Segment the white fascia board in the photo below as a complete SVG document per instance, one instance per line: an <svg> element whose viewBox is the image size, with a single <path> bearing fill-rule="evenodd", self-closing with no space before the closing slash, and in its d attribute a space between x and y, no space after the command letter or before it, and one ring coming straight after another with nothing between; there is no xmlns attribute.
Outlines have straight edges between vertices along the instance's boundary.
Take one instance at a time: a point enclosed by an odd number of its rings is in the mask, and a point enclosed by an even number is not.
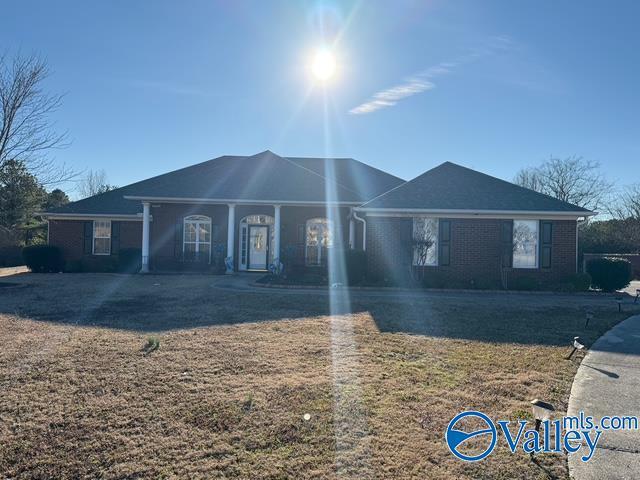
<svg viewBox="0 0 640 480"><path fill-rule="evenodd" d="M123 196L128 200L135 200L147 202L170 203L190 203L217 204L258 205L277 205L300 206L322 206L326 205L349 206L354 206L361 205L361 202L337 202L315 201L298 201L276 200L257 200L235 199L220 199L176 197L154 197L132 196Z"/></svg>
<svg viewBox="0 0 640 480"><path fill-rule="evenodd" d="M355 210L364 213L369 216L388 217L410 217L416 215L430 215L451 218L480 218L503 219L540 219L573 220L584 217L596 215L596 212L570 212L534 211L483 210L423 209L388 209L356 208Z"/></svg>
<svg viewBox="0 0 640 480"><path fill-rule="evenodd" d="M124 214L86 214L64 213L47 213L44 212L35 214L51 220L84 220L105 219L119 221L142 221L142 214L122 215Z"/></svg>

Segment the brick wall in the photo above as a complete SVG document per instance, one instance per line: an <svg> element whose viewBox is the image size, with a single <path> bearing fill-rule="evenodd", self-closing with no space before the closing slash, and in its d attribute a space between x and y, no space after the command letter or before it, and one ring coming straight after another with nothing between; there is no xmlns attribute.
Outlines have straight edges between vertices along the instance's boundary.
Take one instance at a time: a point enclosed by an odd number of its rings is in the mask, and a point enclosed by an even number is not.
<svg viewBox="0 0 640 480"><path fill-rule="evenodd" d="M391 280L401 281L412 272L414 277L435 275L457 285L470 287L474 284L500 284L504 273L507 284L517 278L530 277L542 283L559 281L576 272L576 246L575 241L576 221L553 221L552 234L552 255L551 268L525 269L501 269L501 219L451 219L451 243L450 266L412 267L412 250L411 246L412 228L412 219L401 217L371 217L367 218L367 253L369 270L373 275Z"/></svg>
<svg viewBox="0 0 640 480"><path fill-rule="evenodd" d="M63 250L65 261L70 261L79 260L85 256L84 252L84 224L87 222L83 220L49 220L49 244L57 246ZM141 248L142 222L136 221L120 221L120 248Z"/></svg>

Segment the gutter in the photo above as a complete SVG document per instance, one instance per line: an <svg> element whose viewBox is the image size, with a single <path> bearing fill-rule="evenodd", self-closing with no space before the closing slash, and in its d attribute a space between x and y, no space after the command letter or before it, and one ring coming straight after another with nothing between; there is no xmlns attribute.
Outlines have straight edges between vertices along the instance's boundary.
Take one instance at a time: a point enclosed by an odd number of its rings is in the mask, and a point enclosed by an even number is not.
<svg viewBox="0 0 640 480"><path fill-rule="evenodd" d="M362 223L363 225L363 230L362 247L363 251L366 251L366 236L367 232L366 225L366 220L363 218L358 217L356 210L355 209L352 211L352 215L354 219Z"/></svg>

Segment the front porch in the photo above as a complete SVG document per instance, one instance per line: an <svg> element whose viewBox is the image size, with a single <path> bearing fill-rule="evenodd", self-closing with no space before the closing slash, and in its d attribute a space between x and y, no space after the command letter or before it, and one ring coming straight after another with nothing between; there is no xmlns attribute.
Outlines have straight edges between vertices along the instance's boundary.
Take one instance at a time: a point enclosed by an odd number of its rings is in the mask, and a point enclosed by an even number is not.
<svg viewBox="0 0 640 480"><path fill-rule="evenodd" d="M326 267L329 250L333 248L357 248L362 246L363 224L354 217L351 205L312 205L244 203L193 203L143 202L142 253L142 272L165 270L189 270L231 274L240 271L252 271L263 272L284 269Z"/></svg>

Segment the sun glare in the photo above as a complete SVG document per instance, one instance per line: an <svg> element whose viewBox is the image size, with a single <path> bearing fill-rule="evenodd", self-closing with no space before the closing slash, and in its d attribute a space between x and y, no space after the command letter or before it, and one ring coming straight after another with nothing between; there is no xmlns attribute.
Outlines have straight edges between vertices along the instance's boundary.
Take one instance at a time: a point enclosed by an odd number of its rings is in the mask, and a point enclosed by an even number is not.
<svg viewBox="0 0 640 480"><path fill-rule="evenodd" d="M336 69L336 61L334 55L329 51L325 50L321 50L316 53L311 68L313 74L316 79L324 82L327 81L334 76Z"/></svg>

